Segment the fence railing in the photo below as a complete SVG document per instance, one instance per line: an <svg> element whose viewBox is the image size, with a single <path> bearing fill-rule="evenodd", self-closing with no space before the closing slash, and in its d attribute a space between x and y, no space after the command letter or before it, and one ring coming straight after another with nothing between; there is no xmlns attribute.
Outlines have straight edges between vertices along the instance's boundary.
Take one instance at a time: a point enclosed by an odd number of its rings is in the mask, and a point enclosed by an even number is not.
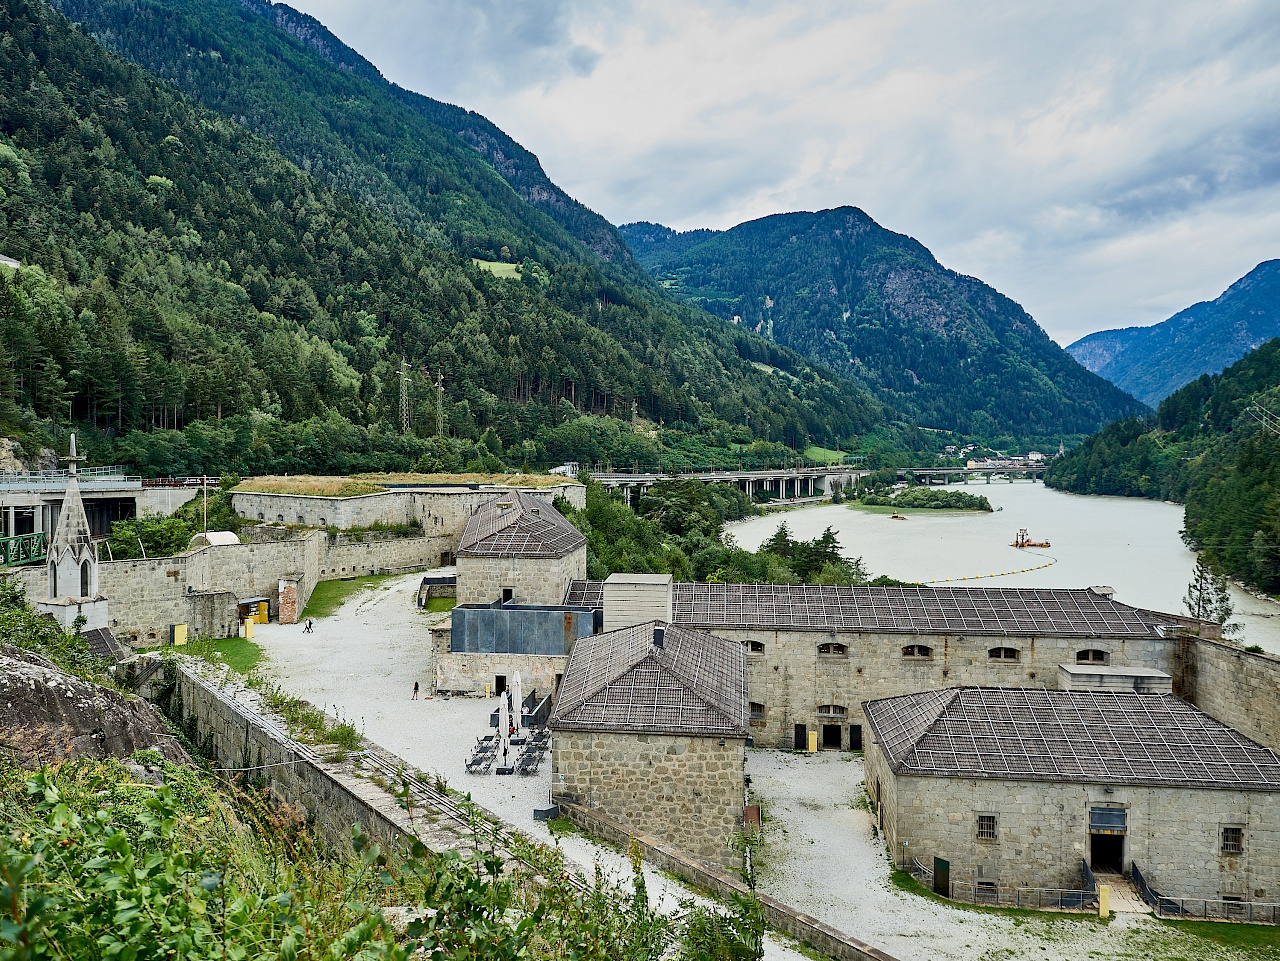
<svg viewBox="0 0 1280 961"><path fill-rule="evenodd" d="M1241 899L1205 899L1169 897L1162 895L1149 884L1135 862L1132 866L1132 876L1136 887L1142 897L1160 916L1189 919L1224 920L1255 923L1280 924L1280 903L1260 902Z"/></svg>
<svg viewBox="0 0 1280 961"><path fill-rule="evenodd" d="M187 488L208 486L216 490L220 483L220 477L202 476L182 476L180 477L154 478L142 478L142 487L147 488L163 488L168 487Z"/></svg>
<svg viewBox="0 0 1280 961"><path fill-rule="evenodd" d="M1097 892L1088 890L1028 887L1007 887L994 882L969 882L952 880L950 884L952 899L971 903L1035 909L1083 910L1097 903Z"/></svg>
<svg viewBox="0 0 1280 961"><path fill-rule="evenodd" d="M954 900L972 903L1038 909L1083 910L1096 905L1098 897L1096 883L1088 866L1082 862L1084 873L1084 888L1070 889L1004 886L996 882L974 882L953 880L949 882L949 897ZM907 866L908 871L929 889L933 889L934 871L918 858L913 856Z"/></svg>
<svg viewBox="0 0 1280 961"><path fill-rule="evenodd" d="M34 532L36 533L17 535L12 537L0 538L0 567L14 566L38 562L46 559L48 547L46 532Z"/></svg>

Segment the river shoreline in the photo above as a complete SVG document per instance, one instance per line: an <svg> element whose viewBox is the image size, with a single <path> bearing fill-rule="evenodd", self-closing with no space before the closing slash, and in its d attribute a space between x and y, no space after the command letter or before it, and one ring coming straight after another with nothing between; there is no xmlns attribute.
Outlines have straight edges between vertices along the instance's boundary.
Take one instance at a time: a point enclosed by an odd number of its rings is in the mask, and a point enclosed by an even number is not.
<svg viewBox="0 0 1280 961"><path fill-rule="evenodd" d="M884 574L901 581L952 586L1069 588L1114 587L1117 599L1133 606L1179 614L1197 555L1182 543L1183 507L1154 500L1071 494L1028 482L981 485L981 491L998 510L993 512L917 509L907 522L892 520L887 514L829 502L794 507L725 524L725 532L741 547L755 551L784 521L795 538L818 538L828 525L836 532L845 556L860 557L872 575ZM1232 598L1243 632L1232 639L1280 655L1280 603L1233 584ZM1034 539L1050 541L1053 546L1034 558L1010 545L1019 528L1027 528Z"/></svg>

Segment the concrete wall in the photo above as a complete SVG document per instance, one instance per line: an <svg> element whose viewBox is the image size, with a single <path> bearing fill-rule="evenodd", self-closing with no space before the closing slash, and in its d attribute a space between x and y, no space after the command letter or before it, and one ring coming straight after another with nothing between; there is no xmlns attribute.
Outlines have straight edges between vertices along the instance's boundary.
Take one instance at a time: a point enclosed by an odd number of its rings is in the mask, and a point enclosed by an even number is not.
<svg viewBox="0 0 1280 961"><path fill-rule="evenodd" d="M878 746L869 746L866 755L867 784L873 798L877 780L882 784L881 824L890 853L901 862L905 839L908 853L930 866L933 856L948 860L953 881L988 881L1015 887L1079 888L1082 860L1090 860L1089 807L1120 806L1129 811L1124 853L1125 872L1136 862L1149 882L1166 896L1215 899L1227 896L1263 901L1280 901L1280 793L1064 782L893 776ZM1223 826L1244 827L1244 855L1225 857L1220 852ZM997 818L997 841L977 839L977 814L994 814Z"/></svg>
<svg viewBox="0 0 1280 961"><path fill-rule="evenodd" d="M136 512L138 516L149 514L170 515L181 506L200 496L203 491L198 487L181 486L183 487L144 487L135 494Z"/></svg>
<svg viewBox="0 0 1280 961"><path fill-rule="evenodd" d="M1111 665L1150 668L1173 673L1175 642L1164 639L1089 639L1039 636L1005 637L809 631L781 631L684 625L748 644L748 700L765 705L765 716L752 724L758 745L791 748L795 724L806 724L811 731L833 719L819 716L818 706L835 705L846 708L842 746L849 747L849 725L863 725L862 701L960 685L1056 687L1059 663L1075 663L1077 650L1094 648L1108 651ZM992 661L987 650L996 646L1016 648L1021 654L1017 661ZM901 650L908 645L926 645L933 649L929 658L904 657ZM819 644L844 644L847 654L818 654ZM763 646L762 652L752 653L752 642Z"/></svg>
<svg viewBox="0 0 1280 961"><path fill-rule="evenodd" d="M557 606L562 603L570 581L586 577L586 548L585 544L563 558L505 558L461 556L457 558L458 604L485 604L501 598L504 589L512 589L514 603Z"/></svg>
<svg viewBox="0 0 1280 961"><path fill-rule="evenodd" d="M1273 750L1280 751L1280 656L1252 653L1230 643L1202 638L1187 638L1180 644L1178 669L1175 673L1175 692L1210 715Z"/></svg>
<svg viewBox="0 0 1280 961"><path fill-rule="evenodd" d="M732 848L733 834L740 829L745 795L744 739L711 737L555 730L552 741L552 799L559 798L602 812L712 864L733 865L741 861Z"/></svg>

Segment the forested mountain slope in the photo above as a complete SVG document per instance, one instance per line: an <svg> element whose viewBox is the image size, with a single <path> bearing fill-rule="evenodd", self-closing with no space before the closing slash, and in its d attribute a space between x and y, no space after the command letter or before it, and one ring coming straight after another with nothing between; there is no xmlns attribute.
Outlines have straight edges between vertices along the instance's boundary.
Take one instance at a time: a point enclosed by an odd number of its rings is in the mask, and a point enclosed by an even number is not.
<svg viewBox="0 0 1280 961"><path fill-rule="evenodd" d="M401 468L442 455L439 444L399 433L399 359L411 362L415 417L434 426L435 394L422 382L421 365L445 376L447 430L463 440L485 442L472 453L516 463L558 459L582 447L618 462L650 459L664 440L603 417L617 412L628 421L633 400L642 416L722 446L756 437L792 444L849 437L879 422L879 407L867 397L778 347L603 272L596 254L518 196L469 146L451 152L420 144L422 163L476 164L435 197L462 210L457 219L392 204L395 191L349 194L298 168L266 142L110 53L52 9L34 0L0 0L0 252L40 269L0 270L0 419L13 420L15 404L51 421L73 419L99 429L100 455L151 473ZM513 279L499 279L470 260L502 239L544 259ZM294 55L312 55L287 33L275 40ZM442 142L456 135L435 127Z"/></svg>
<svg viewBox="0 0 1280 961"><path fill-rule="evenodd" d="M1062 436L1090 433L1115 418L1143 412L1144 406L1070 359L1019 305L978 280L944 269L921 243L881 227L858 208L772 215L722 232L700 231L680 234L655 224L631 224L620 229L643 265L676 295L766 336L868 386L883 402L914 417L921 426L1044 443Z"/></svg>
<svg viewBox="0 0 1280 961"><path fill-rule="evenodd" d="M1272 339L1218 375L1204 375L1167 397L1148 420L1129 419L1112 424L1051 465L1045 479L1048 485L1079 493L1151 497L1185 502L1187 539L1214 556L1230 573L1271 592L1280 591L1280 420L1273 415L1280 414L1280 339Z"/></svg>
<svg viewBox="0 0 1280 961"><path fill-rule="evenodd" d="M1198 303L1153 326L1100 331L1082 338L1066 349L1083 365L1149 404L1155 405L1179 388L1203 374L1216 374L1272 337L1280 336L1280 260L1271 260L1258 265L1215 300Z"/></svg>
<svg viewBox="0 0 1280 961"><path fill-rule="evenodd" d="M54 5L103 44L268 140L299 167L406 225L444 233L462 253L489 259L582 259L588 246L607 260L628 264L630 256L611 224L571 199L547 178L536 158L481 116L402 89L385 81L377 69L313 18L286 5L254 0L54 0Z"/></svg>

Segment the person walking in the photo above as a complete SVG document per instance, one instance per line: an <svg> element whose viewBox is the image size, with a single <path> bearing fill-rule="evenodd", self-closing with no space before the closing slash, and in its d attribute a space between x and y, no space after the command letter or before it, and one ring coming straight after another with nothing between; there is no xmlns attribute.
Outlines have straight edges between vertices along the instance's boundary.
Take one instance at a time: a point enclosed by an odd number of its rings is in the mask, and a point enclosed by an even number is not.
<svg viewBox="0 0 1280 961"><path fill-rule="evenodd" d="M412 695L410 700L415 700L419 699L419 682L415 680L413 687Z"/></svg>

